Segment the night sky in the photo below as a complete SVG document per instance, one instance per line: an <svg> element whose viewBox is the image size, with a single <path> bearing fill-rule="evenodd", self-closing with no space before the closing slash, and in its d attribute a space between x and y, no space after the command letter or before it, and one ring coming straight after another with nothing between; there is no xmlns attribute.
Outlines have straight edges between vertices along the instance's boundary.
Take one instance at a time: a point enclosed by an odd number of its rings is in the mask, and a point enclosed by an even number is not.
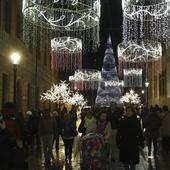
<svg viewBox="0 0 170 170"><path fill-rule="evenodd" d="M110 34L111 36L115 56L117 59L117 53L116 55L117 50L117 46L122 40L122 11L121 0L101 0L101 11L100 30L100 46L97 53L89 54L84 58L83 65L84 68L95 68L101 70L103 63L104 51L105 53L107 39Z"/></svg>

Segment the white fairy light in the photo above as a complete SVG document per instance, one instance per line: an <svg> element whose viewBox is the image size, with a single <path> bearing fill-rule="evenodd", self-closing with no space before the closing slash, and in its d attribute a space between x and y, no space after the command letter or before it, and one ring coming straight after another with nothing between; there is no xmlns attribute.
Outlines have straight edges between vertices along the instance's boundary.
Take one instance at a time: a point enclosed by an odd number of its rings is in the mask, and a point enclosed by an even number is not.
<svg viewBox="0 0 170 170"><path fill-rule="evenodd" d="M52 59L51 60L51 67L56 70L65 71L70 71L74 70L78 68L82 68L82 42L81 40L77 38L67 37L59 37L51 40L51 51L52 49L51 55Z"/></svg>
<svg viewBox="0 0 170 170"><path fill-rule="evenodd" d="M119 60L126 62L142 62L155 61L161 58L162 54L162 48L161 43L157 42L143 42L139 45L134 42L130 42L126 43L124 42L118 45L118 54Z"/></svg>
<svg viewBox="0 0 170 170"><path fill-rule="evenodd" d="M73 95L69 97L71 98L66 98L68 99L64 102L74 105L77 105L82 107L86 105L87 103L87 101L85 100L83 95L78 93L77 91L76 93L72 94Z"/></svg>
<svg viewBox="0 0 170 170"><path fill-rule="evenodd" d="M75 53L77 52L82 53L82 42L81 40L77 38L67 37L58 37L51 40L51 46L52 50L56 51L57 53L61 53L65 52L70 53Z"/></svg>
<svg viewBox="0 0 170 170"><path fill-rule="evenodd" d="M142 76L142 69L137 69L131 68L133 69L124 69L124 75L128 75L126 76L131 75L138 75Z"/></svg>
<svg viewBox="0 0 170 170"><path fill-rule="evenodd" d="M119 100L123 103L138 104L142 103L141 102L139 95L136 93L135 92L135 91L131 89L129 92L125 93L124 97L123 95L122 98Z"/></svg>
<svg viewBox="0 0 170 170"><path fill-rule="evenodd" d="M25 0L23 3L23 12L24 16L29 22L33 22L34 24L39 25L43 27L48 29L52 29L62 31L68 31L68 30L72 31L76 29L79 30L83 30L88 29L94 27L99 24L99 17L100 19L99 13L100 3L96 3L96 1L94 2L95 7L95 11L92 7L77 1L78 0L67 1L65 2L61 0L55 1L45 1L40 2L29 0ZM67 7L64 6L66 5Z"/></svg>
<svg viewBox="0 0 170 170"><path fill-rule="evenodd" d="M131 19L135 20L139 20L143 19L147 17L148 20L150 20L152 19L148 17L154 17L156 19L160 19L167 16L168 14L169 16L170 9L170 5L168 1L164 1L164 2L158 4L146 5L138 5L131 3L127 5L125 5L123 9L124 15L125 16Z"/></svg>
<svg viewBox="0 0 170 170"><path fill-rule="evenodd" d="M106 87L109 87L107 86L112 87L123 87L124 85L124 81L117 81L109 80L111 81L106 81L105 84Z"/></svg>
<svg viewBox="0 0 170 170"><path fill-rule="evenodd" d="M150 0L148 1L140 0L137 2L134 0L124 0L122 4L123 8L123 18L124 16L123 23L123 39L125 43L128 43L129 41L137 43L145 41L145 42L149 41L153 41L160 42L164 43L166 47L170 46L170 28L169 30L170 24L170 1L168 0Z"/></svg>
<svg viewBox="0 0 170 170"><path fill-rule="evenodd" d="M44 93L40 96L41 100L48 100L55 103L55 102L68 103L74 105L78 105L82 107L86 105L87 103L87 102L82 94L78 93L79 92L73 93L75 92L70 91L69 84L68 84L64 81L63 83L62 81L58 84L53 84L50 90L46 90L48 91Z"/></svg>
<svg viewBox="0 0 170 170"><path fill-rule="evenodd" d="M100 81L101 79L101 72L97 70L93 69L80 69L76 70L74 75L69 77L69 81Z"/></svg>
<svg viewBox="0 0 170 170"><path fill-rule="evenodd" d="M124 81L124 86L127 87L142 87L142 69L130 68L128 69L123 69Z"/></svg>
<svg viewBox="0 0 170 170"><path fill-rule="evenodd" d="M82 91L87 90L96 90L98 87L99 83L101 80L101 72L97 70L93 69L80 69L76 70L74 75L73 76L69 76L69 80L71 84L72 89L78 89Z"/></svg>

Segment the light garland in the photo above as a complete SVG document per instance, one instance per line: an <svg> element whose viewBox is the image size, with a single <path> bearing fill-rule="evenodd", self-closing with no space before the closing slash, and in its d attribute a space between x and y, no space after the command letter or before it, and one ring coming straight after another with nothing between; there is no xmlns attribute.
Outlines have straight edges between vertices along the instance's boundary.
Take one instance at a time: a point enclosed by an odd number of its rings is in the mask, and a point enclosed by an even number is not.
<svg viewBox="0 0 170 170"><path fill-rule="evenodd" d="M51 46L52 50L56 51L60 53L66 52L70 53L74 53L76 52L81 53L82 51L82 42L81 40L77 38L67 37L57 37L59 38L55 38L51 40Z"/></svg>
<svg viewBox="0 0 170 170"><path fill-rule="evenodd" d="M69 81L100 81L101 79L101 72L97 70L93 69L78 69L77 71L76 69L74 76L70 76L69 79Z"/></svg>
<svg viewBox="0 0 170 170"><path fill-rule="evenodd" d="M23 12L24 16L28 21L40 26L48 29L52 29L62 31L74 31L75 29L80 30L82 30L89 29L98 25L99 23L99 18L100 18L99 14L100 3L97 3L100 1L94 1L94 3L92 7L77 1L77 0L68 1L58 0L50 0L46 1L46 0L41 1L35 0L24 0L23 3Z"/></svg>
<svg viewBox="0 0 170 170"><path fill-rule="evenodd" d="M44 101L47 100L48 100L55 103L57 102L64 103L68 103L74 105L78 105L82 107L86 105L87 103L87 101L85 100L83 95L77 92L75 93L70 90L69 85L70 84L68 84L64 81L63 83L62 81L58 84L53 84L50 90L46 90L48 91L44 93L40 96L40 99Z"/></svg>
<svg viewBox="0 0 170 170"><path fill-rule="evenodd" d="M126 43L130 41L132 41L138 44L139 42L143 41L147 42L148 41L163 42L166 46L167 48L170 44L170 28L169 30L170 24L170 2L169 0L155 1L156 0L150 1L143 1L139 0L138 2L134 1L127 1L123 2L122 7L123 5L123 13L124 17L123 22L123 41Z"/></svg>
<svg viewBox="0 0 170 170"><path fill-rule="evenodd" d="M69 76L69 80L71 84L71 89L75 89L75 88L81 91L88 90L96 90L98 87L99 83L101 80L101 72L97 70L93 69L79 69L77 70L76 70L74 75L73 76Z"/></svg>
<svg viewBox="0 0 170 170"><path fill-rule="evenodd" d="M130 68L129 69L125 69L123 70L124 80L124 86L127 87L142 87L142 69L138 69Z"/></svg>
<svg viewBox="0 0 170 170"><path fill-rule="evenodd" d="M162 55L162 48L161 43L155 42L142 42L140 45L135 43L136 42L130 42L126 43L124 42L118 45L118 56L120 61L127 62L144 62L155 61L160 59Z"/></svg>
<svg viewBox="0 0 170 170"><path fill-rule="evenodd" d="M48 51L48 56L51 50L50 45L51 40L55 37L75 37L82 40L83 53L90 52L96 52L99 46L100 39L99 34L99 29L100 7L100 0L85 0L87 1L82 0L76 1L78 0L66 0L68 1L60 0L24 0L23 3L23 40L29 49L32 48L39 49L44 55L44 50ZM53 20L60 18L61 16L61 21L57 21L56 26L53 26ZM96 15L95 20L89 18L89 13ZM78 20L80 16L79 12L86 21ZM32 8L35 8L42 11L40 13L35 11L34 9L32 13ZM44 15L48 17L48 22L44 19ZM47 13L51 11L51 14ZM86 19L83 17L87 16ZM36 14L34 18L34 13ZM61 10L60 12L57 10ZM74 21L77 20L77 22ZM44 8L45 5L45 10Z"/></svg>
<svg viewBox="0 0 170 170"><path fill-rule="evenodd" d="M124 69L124 76L135 75L136 75L139 76L137 75L142 76L142 69L136 69L132 68L130 69Z"/></svg>
<svg viewBox="0 0 170 170"><path fill-rule="evenodd" d="M52 58L51 62L51 66L53 69L65 71L71 71L82 67L82 42L81 40L77 38L67 37L59 37L51 40L51 50L52 50L51 54Z"/></svg>
<svg viewBox="0 0 170 170"><path fill-rule="evenodd" d="M135 92L135 91L131 89L129 92L125 93L124 97L123 95L122 98L119 100L123 103L138 104L142 103L141 102L139 95L136 93Z"/></svg>
<svg viewBox="0 0 170 170"><path fill-rule="evenodd" d="M124 81L119 81L109 80L111 81L106 81L105 84L106 87L124 87Z"/></svg>

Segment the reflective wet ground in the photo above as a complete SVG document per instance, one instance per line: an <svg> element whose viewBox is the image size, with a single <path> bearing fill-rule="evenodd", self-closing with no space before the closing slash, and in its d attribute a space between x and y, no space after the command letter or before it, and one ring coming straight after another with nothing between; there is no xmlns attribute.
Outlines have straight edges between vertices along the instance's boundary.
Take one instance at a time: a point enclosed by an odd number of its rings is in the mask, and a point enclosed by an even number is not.
<svg viewBox="0 0 170 170"><path fill-rule="evenodd" d="M64 152L62 140L60 142L60 150L58 156L56 155L55 150L54 148L53 151L54 159L52 162L50 166L45 166L44 163L43 152L41 151L38 152L34 151L30 154L32 155L28 157L29 166L29 170L80 170L80 156L77 156L75 159L73 155L72 164L73 165L69 165L65 163L64 158ZM141 154L140 159L140 164L138 165L137 166L136 170L170 170L170 155L164 154L163 155L161 151L159 151L157 158L153 158L155 157L148 158L147 154L147 150L145 147L143 154ZM117 153L115 157L115 161L112 161L110 166L109 166L108 170L124 170L123 166L122 165L118 160L118 150Z"/></svg>

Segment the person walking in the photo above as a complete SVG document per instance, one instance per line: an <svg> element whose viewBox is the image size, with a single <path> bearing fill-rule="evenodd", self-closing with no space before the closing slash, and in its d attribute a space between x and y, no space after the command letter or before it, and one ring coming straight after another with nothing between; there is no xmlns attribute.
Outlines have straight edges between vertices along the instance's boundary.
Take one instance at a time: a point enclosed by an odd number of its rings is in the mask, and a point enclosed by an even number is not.
<svg viewBox="0 0 170 170"><path fill-rule="evenodd" d="M143 137L141 125L139 120L138 119L134 109L131 105L126 108L126 112L120 121L120 125L119 125L117 133L116 138L117 145L120 151L119 158L121 162L123 162L125 169L126 170L135 170L136 164L140 163L139 162L139 154L140 148L144 148L144 139Z"/></svg>
<svg viewBox="0 0 170 170"><path fill-rule="evenodd" d="M160 135L161 119L158 114L157 111L159 110L155 110L151 113L150 113L146 119L144 125L145 123L145 136L147 141L148 149L148 155L149 159L151 156L152 146L152 142L153 144L153 148L154 156L157 156L158 148L158 139Z"/></svg>
<svg viewBox="0 0 170 170"><path fill-rule="evenodd" d="M99 116L96 123L97 125L96 129L96 133L101 134L103 136L105 147L106 154L108 159L110 159L110 154L111 134L112 130L111 132L112 128L111 130L111 124L108 118L108 115L106 111L102 111L99 115Z"/></svg>
<svg viewBox="0 0 170 170"><path fill-rule="evenodd" d="M162 136L162 148L165 154L166 153L168 154L170 151L170 112L167 106L164 106L163 108L164 116L162 118L161 134Z"/></svg>
<svg viewBox="0 0 170 170"><path fill-rule="evenodd" d="M71 117L70 113L65 113L61 119L60 128L61 132L60 133L64 143L65 151L65 159L66 163L69 161L70 166L72 162L71 163L72 157L72 151L74 139L74 137L78 135L78 132L76 130L76 123L74 119L72 119L72 115Z"/></svg>
<svg viewBox="0 0 170 170"><path fill-rule="evenodd" d="M43 147L45 160L44 164L48 164L47 165L51 163L51 159L53 158L52 152L53 142L56 134L57 126L55 118L52 116L50 110L45 110L44 116L40 118L39 127L39 133L41 138L42 136Z"/></svg>

